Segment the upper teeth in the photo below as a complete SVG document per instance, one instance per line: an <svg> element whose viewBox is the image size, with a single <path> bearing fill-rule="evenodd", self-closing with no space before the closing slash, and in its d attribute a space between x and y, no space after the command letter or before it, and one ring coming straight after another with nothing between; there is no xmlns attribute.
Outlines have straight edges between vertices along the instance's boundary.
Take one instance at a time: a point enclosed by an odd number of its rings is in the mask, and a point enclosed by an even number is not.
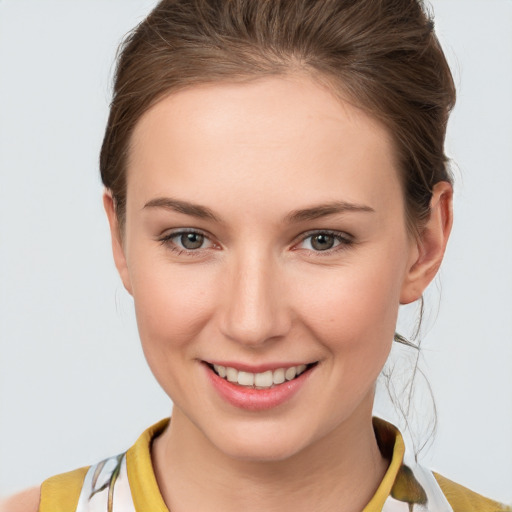
<svg viewBox="0 0 512 512"><path fill-rule="evenodd" d="M279 368L275 370L270 370L260 373L254 373L242 371L231 367L227 367L219 365L213 365L215 371L220 377L225 378L230 382L245 386L253 387L260 389L270 388L274 385L282 383L293 379L302 373L306 370L306 364L284 368Z"/></svg>

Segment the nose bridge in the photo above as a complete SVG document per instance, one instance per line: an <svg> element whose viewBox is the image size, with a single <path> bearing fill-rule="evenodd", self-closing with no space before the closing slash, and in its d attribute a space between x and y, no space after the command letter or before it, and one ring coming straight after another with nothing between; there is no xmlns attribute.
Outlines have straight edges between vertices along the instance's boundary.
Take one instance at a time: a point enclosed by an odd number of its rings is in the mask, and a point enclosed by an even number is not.
<svg viewBox="0 0 512 512"><path fill-rule="evenodd" d="M269 340L284 336L289 328L290 321L282 292L280 293L280 281L278 264L268 250L245 250L233 259L226 289L224 315L222 326L225 335L238 342L247 345L259 346Z"/></svg>

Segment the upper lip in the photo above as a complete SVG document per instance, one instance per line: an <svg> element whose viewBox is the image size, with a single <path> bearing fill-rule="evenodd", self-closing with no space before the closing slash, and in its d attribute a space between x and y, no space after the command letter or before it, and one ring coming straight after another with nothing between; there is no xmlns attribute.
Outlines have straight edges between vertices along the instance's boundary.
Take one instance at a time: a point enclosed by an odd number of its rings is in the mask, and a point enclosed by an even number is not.
<svg viewBox="0 0 512 512"><path fill-rule="evenodd" d="M209 360L204 362L210 365L214 365L234 368L240 371L243 371L251 373L262 373L268 371L273 371L282 368L288 368L296 366L304 365L308 366L317 362L316 361L310 362L305 361L293 362L276 362L256 364L249 364L241 362L227 361Z"/></svg>

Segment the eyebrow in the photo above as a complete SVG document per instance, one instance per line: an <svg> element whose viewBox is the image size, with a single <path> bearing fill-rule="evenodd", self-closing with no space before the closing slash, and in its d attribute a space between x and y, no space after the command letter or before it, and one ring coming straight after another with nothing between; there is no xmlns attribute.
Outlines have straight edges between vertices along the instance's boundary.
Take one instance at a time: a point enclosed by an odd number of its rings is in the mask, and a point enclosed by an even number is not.
<svg viewBox="0 0 512 512"><path fill-rule="evenodd" d="M290 224L318 219L322 217L350 212L375 212L375 210L369 206L345 202L346 201L336 201L307 208L295 210L286 215L284 221ZM212 210L207 207L189 202L166 197L162 197L153 199L146 203L143 208L161 208L173 211L194 217L219 222L223 222L220 218L214 214Z"/></svg>
<svg viewBox="0 0 512 512"><path fill-rule="evenodd" d="M286 221L290 223L313 220L326 216L351 212L375 212L375 210L369 206L350 203L342 201L337 201L303 209L295 210L289 213L285 218Z"/></svg>
<svg viewBox="0 0 512 512"><path fill-rule="evenodd" d="M194 217L218 222L222 221L214 214L212 210L206 207L188 202L165 197L161 198L156 198L151 200L145 204L143 209L148 208L161 208L185 214Z"/></svg>

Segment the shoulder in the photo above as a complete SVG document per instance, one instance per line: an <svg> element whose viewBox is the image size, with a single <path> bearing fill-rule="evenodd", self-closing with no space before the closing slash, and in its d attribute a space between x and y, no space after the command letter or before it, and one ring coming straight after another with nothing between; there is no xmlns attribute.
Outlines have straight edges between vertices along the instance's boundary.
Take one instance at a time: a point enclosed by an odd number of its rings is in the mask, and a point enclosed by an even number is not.
<svg viewBox="0 0 512 512"><path fill-rule="evenodd" d="M433 474L446 498L452 507L454 512L512 512L512 508L485 497L463 486L454 482L443 476L434 472Z"/></svg>
<svg viewBox="0 0 512 512"><path fill-rule="evenodd" d="M54 476L44 481L40 487L34 487L16 494L0 502L0 512L63 512L74 511L76 508L84 479L88 469L89 468L85 467L73 471Z"/></svg>
<svg viewBox="0 0 512 512"><path fill-rule="evenodd" d="M41 486L40 507L38 512L50 512L75 510L78 502L85 476L89 468L84 467L73 471L54 476L44 481Z"/></svg>
<svg viewBox="0 0 512 512"><path fill-rule="evenodd" d="M0 502L0 512L37 512L39 508L40 492L40 487L34 487L18 493Z"/></svg>

